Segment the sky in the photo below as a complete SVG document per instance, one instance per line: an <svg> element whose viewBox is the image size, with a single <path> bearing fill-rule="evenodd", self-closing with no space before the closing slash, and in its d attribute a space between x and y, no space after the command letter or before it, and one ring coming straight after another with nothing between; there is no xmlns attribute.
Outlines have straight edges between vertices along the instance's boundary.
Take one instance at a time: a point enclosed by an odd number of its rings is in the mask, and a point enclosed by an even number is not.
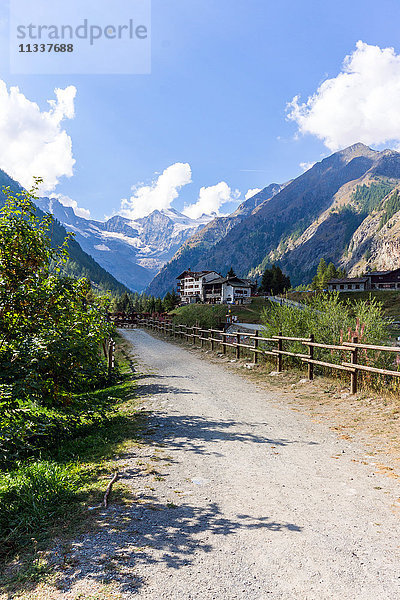
<svg viewBox="0 0 400 600"><path fill-rule="evenodd" d="M151 31L152 60L150 75L17 75L10 73L8 50L8 2L1 0L0 13L0 167L29 188L33 175L44 177L43 194L58 196L62 202L73 206L81 216L102 219L117 213L135 219L155 209L173 207L196 219L204 212L227 214L248 196L273 182L282 183L297 176L315 162L337 150L360 141L376 149L400 147L400 5L399 0L337 0L331 3L311 0L217 0L153 0Z"/></svg>

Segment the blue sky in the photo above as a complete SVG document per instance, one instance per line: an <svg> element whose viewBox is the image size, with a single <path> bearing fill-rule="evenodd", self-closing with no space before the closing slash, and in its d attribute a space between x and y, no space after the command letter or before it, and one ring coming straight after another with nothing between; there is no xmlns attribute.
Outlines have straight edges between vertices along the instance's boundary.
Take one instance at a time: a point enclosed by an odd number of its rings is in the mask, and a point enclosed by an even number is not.
<svg viewBox="0 0 400 600"><path fill-rule="evenodd" d="M8 87L17 86L25 97L46 111L55 89L76 86L75 117L63 120L62 126L72 141L72 151L75 161L72 177L62 176L54 192L68 196L90 211L92 218L102 218L119 210L121 199L130 196L132 185L151 183L157 175L176 163L190 164L192 182L183 186L173 204L177 209L197 201L200 188L226 182L233 192L238 189L243 200L247 190L261 188L272 182L283 182L302 173L301 163L312 163L331 152L334 142L327 146L323 139L325 134L307 133L296 135L300 121L287 120L286 105L298 94L304 103L326 79L338 77L344 58L355 51L358 40L380 48L393 47L396 54L400 49L400 3L396 0L337 0L333 2L286 0L271 2L267 0L152 0L152 71L150 75L10 75L6 47L6 5L2 3L3 45L0 62L0 77ZM365 141L376 147L382 147L382 134L378 132ZM312 131L312 124L303 124L303 131ZM7 157L3 158L2 168L7 167ZM223 206L223 213L234 205Z"/></svg>

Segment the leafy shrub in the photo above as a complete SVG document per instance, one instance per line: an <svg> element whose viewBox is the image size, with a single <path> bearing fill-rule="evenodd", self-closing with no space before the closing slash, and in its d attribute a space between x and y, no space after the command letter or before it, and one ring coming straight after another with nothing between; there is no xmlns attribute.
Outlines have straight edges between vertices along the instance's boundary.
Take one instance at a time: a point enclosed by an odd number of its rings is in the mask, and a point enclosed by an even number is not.
<svg viewBox="0 0 400 600"><path fill-rule="evenodd" d="M113 412L113 407L109 407L110 401L109 395L99 400L96 396L88 395L72 397L71 405L66 407L50 408L39 406L32 402L19 402L17 408L11 410L6 405L0 413L0 468L12 465L15 460L37 455L58 445L62 442L75 436L84 434L92 426L103 422L109 419Z"/></svg>
<svg viewBox="0 0 400 600"><path fill-rule="evenodd" d="M13 195L6 189L7 200L0 212L0 444L0 464L9 462L10 457L26 456L32 450L55 442L87 422L93 422L101 411L91 396L77 396L83 392L95 389L107 380L106 362L101 358L101 345L112 334L112 325L108 322L104 303L92 295L90 282L85 279L76 280L60 275L60 269L68 258L67 244L52 249L49 234L54 219L49 215L40 220L36 215L33 194L25 191Z"/></svg>
<svg viewBox="0 0 400 600"><path fill-rule="evenodd" d="M360 343L384 345L389 338L389 328L391 321L384 314L382 303L373 298L352 303L348 301L342 303L338 293L322 293L317 295L304 305L302 310L293 306L271 304L263 311L262 320L265 327L263 334L267 338L282 332L283 336L306 338L313 334L316 342L335 345L340 345L346 341L351 341L353 336L357 336ZM390 353L368 350L359 350L358 357L359 364L397 370L399 365L394 356ZM319 348L315 350L316 359L337 364L349 361L349 352ZM299 342L293 341L285 341L285 349L292 352L305 353L307 348ZM383 379L364 372L361 376L363 380L379 386ZM287 359L296 364L302 364L299 359Z"/></svg>

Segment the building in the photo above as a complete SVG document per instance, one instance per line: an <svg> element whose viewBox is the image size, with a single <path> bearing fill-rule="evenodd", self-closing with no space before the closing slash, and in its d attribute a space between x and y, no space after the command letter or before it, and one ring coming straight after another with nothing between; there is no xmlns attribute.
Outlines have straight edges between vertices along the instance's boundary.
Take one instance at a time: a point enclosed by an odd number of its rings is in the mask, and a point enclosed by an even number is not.
<svg viewBox="0 0 400 600"><path fill-rule="evenodd" d="M223 277L215 271L203 271L195 272L188 269L182 273L177 277L178 281L177 289L182 304L187 304L199 302L212 304L235 303L245 303L251 299L252 283L248 280L241 279L235 276L231 277Z"/></svg>
<svg viewBox="0 0 400 600"><path fill-rule="evenodd" d="M400 290L400 268L392 271L388 271L370 272L358 278L330 279L327 283L329 291L348 291L352 292L374 290Z"/></svg>
<svg viewBox="0 0 400 600"><path fill-rule="evenodd" d="M368 280L365 276L361 278L350 278L336 279L332 279L327 282L329 292L330 291L351 291L355 292L358 291L363 291L367 290Z"/></svg>
<svg viewBox="0 0 400 600"><path fill-rule="evenodd" d="M212 279L204 283L204 302L212 304L218 304L229 303L242 304L250 301L252 286L251 282L248 280L241 279L236 276L230 277L220 277Z"/></svg>
<svg viewBox="0 0 400 600"><path fill-rule="evenodd" d="M177 278L178 280L177 291L182 304L187 304L199 302L204 302L204 284L210 280L222 277L217 271L204 271L194 272L189 269L181 273Z"/></svg>
<svg viewBox="0 0 400 600"><path fill-rule="evenodd" d="M369 280L370 285L369 289L373 289L390 290L400 289L400 268L393 271L372 272L365 275Z"/></svg>

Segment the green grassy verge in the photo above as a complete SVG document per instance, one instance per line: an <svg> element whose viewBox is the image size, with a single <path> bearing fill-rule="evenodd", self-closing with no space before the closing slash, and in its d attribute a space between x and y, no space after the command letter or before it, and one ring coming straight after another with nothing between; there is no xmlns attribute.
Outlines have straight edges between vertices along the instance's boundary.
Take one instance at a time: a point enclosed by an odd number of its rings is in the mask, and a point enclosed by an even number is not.
<svg viewBox="0 0 400 600"><path fill-rule="evenodd" d="M46 570L40 555L56 537L70 536L90 524L90 513L87 507L100 504L109 478L115 469L114 456L135 443L140 443L141 433L145 426L145 416L136 410L136 394L129 361L123 350L122 339L117 345L117 358L121 375L114 385L95 392L100 402L109 407L104 413L102 422L98 420L73 437L42 452L40 457L32 457L21 461L11 470L0 472L0 526L2 542L0 549L0 589L7 590L42 576ZM113 501L126 501L126 489L118 482L113 489ZM8 577L5 566L18 556L21 566Z"/></svg>
<svg viewBox="0 0 400 600"><path fill-rule="evenodd" d="M261 313L268 302L263 298L259 297L252 299L251 303L247 305L235 305L231 306L225 305L221 305L193 304L179 307L172 312L175 324L184 324L189 326L193 326L197 324L201 327L208 328L216 327L225 321L229 308L231 308L231 313L237 316L239 321L245 323L261 323Z"/></svg>

